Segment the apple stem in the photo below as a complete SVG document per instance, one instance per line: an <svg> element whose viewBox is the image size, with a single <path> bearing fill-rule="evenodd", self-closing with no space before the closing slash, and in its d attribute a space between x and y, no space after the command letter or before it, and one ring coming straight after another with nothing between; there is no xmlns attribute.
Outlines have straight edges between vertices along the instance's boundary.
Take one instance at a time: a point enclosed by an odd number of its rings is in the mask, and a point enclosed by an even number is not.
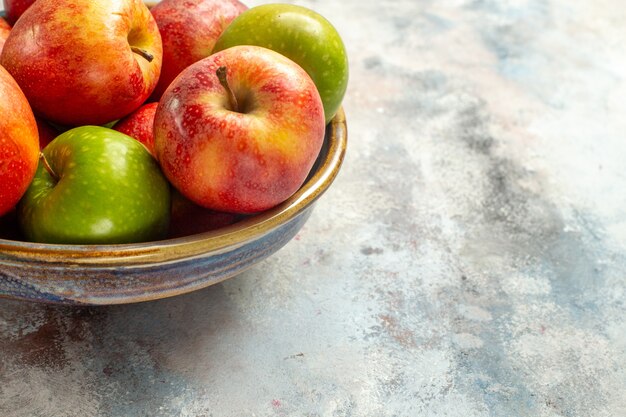
<svg viewBox="0 0 626 417"><path fill-rule="evenodd" d="M228 95L230 105L232 110L239 113L239 108L238 103L236 97L233 92L228 83L227 78L227 69L225 66L221 66L216 70L216 74L222 86L226 91Z"/></svg>
<svg viewBox="0 0 626 417"><path fill-rule="evenodd" d="M58 182L59 181L59 177L54 171L48 162L43 152L40 152L40 159L42 162L44 167L49 174L54 180Z"/></svg>
<svg viewBox="0 0 626 417"><path fill-rule="evenodd" d="M135 46L131 46L131 51L141 56L149 62L153 62L154 56L145 50Z"/></svg>

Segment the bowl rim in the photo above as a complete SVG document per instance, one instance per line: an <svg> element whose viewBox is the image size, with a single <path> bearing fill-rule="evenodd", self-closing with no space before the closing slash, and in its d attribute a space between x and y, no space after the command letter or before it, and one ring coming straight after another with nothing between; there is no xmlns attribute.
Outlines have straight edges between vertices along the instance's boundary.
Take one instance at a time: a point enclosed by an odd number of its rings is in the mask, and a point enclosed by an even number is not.
<svg viewBox="0 0 626 417"><path fill-rule="evenodd" d="M343 162L347 145L347 125L344 111L341 107L327 127L322 153L312 174L295 194L277 206L228 226L210 231L182 237L140 243L97 245L78 245L37 243L4 239L0 239L0 265L8 260L51 263L67 263L83 266L98 266L134 264L160 263L190 258L212 252L216 254L239 247L249 242L259 239L279 226L294 218L314 203L329 187L336 177Z"/></svg>

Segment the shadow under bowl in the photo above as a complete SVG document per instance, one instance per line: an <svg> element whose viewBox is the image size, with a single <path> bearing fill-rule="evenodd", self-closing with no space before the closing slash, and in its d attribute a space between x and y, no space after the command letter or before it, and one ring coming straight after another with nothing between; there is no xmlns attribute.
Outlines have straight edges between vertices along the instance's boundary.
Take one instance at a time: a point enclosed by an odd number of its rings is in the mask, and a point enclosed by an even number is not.
<svg viewBox="0 0 626 417"><path fill-rule="evenodd" d="M0 239L0 297L51 303L83 305L104 305L140 302L170 297L207 287L234 276L273 254L293 238L309 218L316 201L329 187L339 172L347 147L347 125L344 113L341 109L327 127L324 144L311 173L301 188L285 202L276 207L220 229L175 239L137 244L111 245L52 245Z"/></svg>

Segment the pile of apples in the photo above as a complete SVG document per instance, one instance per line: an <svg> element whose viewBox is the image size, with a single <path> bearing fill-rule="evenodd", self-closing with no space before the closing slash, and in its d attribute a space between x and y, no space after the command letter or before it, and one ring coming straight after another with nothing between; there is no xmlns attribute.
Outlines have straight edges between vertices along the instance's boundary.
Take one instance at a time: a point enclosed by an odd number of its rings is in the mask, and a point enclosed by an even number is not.
<svg viewBox="0 0 626 417"><path fill-rule="evenodd" d="M322 15L304 7L287 4L268 4L249 8L237 0L164 0L150 8L141 0L4 0L6 21L0 17L0 221L18 223L21 238L44 243L93 244L141 242L188 234L229 224L246 215L264 211L286 200L303 184L321 149L326 126L339 109L348 83L348 63L344 44L334 27Z"/></svg>

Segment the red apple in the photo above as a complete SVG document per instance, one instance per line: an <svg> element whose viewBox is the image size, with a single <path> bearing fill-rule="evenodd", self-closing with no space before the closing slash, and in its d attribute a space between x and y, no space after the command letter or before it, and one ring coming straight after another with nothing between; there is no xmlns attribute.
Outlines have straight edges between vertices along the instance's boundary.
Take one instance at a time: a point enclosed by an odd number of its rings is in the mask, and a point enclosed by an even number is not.
<svg viewBox="0 0 626 417"><path fill-rule="evenodd" d="M26 98L15 81L5 69L0 66L0 216L4 215L15 206L28 187L35 173L38 163L39 148L37 127L33 113Z"/></svg>
<svg viewBox="0 0 626 417"><path fill-rule="evenodd" d="M8 37L11 30L11 26L1 17L0 18L0 54L2 53L3 47L5 42Z"/></svg>
<svg viewBox="0 0 626 417"><path fill-rule="evenodd" d="M23 13L27 9L33 4L35 0L3 0L4 8L6 12L7 20L13 24L14 24Z"/></svg>
<svg viewBox="0 0 626 417"><path fill-rule="evenodd" d="M273 207L288 198L302 185L321 148L325 129L324 112L320 96L312 80L302 68L284 56L265 48L254 46L237 46L212 55L192 65L182 72L164 93L155 116L155 150L164 172L172 184L185 196L201 206L219 211L242 213L254 213ZM217 72L222 73L222 81L218 77Z"/></svg>
<svg viewBox="0 0 626 417"><path fill-rule="evenodd" d="M37 1L23 14L12 29L0 58L0 62L14 77L28 99L35 113L52 122L63 125L101 125L123 117L138 108L149 96L156 85L159 75L162 57L162 46L158 28L149 10L141 0L57 0L53 1Z"/></svg>
<svg viewBox="0 0 626 417"><path fill-rule="evenodd" d="M113 129L123 133L137 140L143 144L153 156L156 156L154 150L154 144L153 125L158 102L146 104L138 109L115 124Z"/></svg>
<svg viewBox="0 0 626 417"><path fill-rule="evenodd" d="M237 0L163 0L151 9L160 31L163 43L163 65L161 75L152 97L158 101L164 91L178 74L184 69L193 63L210 55L217 40L228 24L243 11L247 9L245 5Z"/></svg>

